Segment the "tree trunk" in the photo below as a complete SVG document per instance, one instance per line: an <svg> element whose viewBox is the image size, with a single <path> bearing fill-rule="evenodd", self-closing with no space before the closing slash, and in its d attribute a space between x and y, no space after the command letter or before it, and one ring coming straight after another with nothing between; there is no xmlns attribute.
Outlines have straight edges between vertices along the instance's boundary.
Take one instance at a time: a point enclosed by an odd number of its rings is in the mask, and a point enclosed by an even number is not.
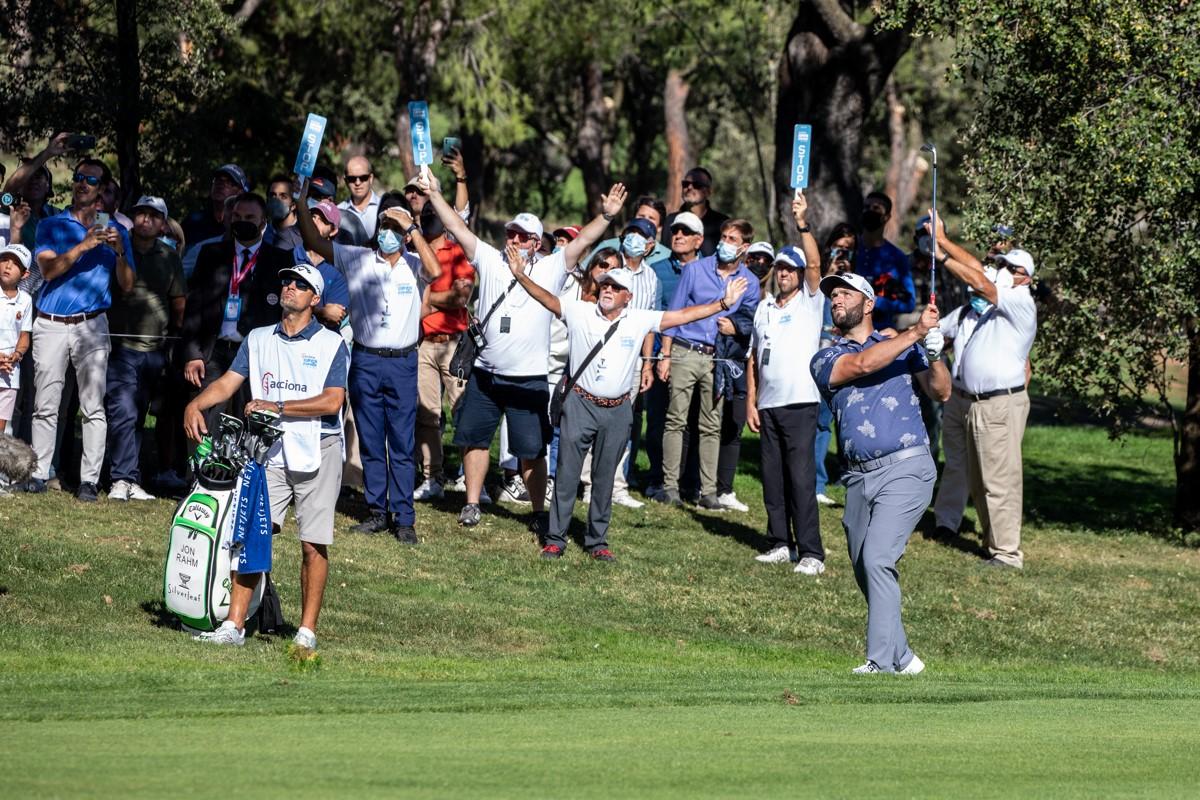
<svg viewBox="0 0 1200 800"><path fill-rule="evenodd" d="M780 90L776 118L776 159L774 172L778 208L790 239L795 235L790 208L793 193L790 184L793 126L801 122L812 126L809 185L806 193L810 208L808 218L819 240L839 221L857 222L862 200L860 179L862 131L872 105L882 92L887 78L911 42L907 29L878 32L857 23L837 0L807 0L801 4L790 31L779 69Z"/></svg>
<svg viewBox="0 0 1200 800"><path fill-rule="evenodd" d="M140 68L139 41L137 25L137 0L116 0L116 18L119 47L118 53L119 104L117 109L115 126L120 180L123 191L124 206L127 210L139 198L141 190L140 181L139 130L141 116L140 101Z"/></svg>
<svg viewBox="0 0 1200 800"><path fill-rule="evenodd" d="M674 211L682 205L682 193L681 182L685 173L692 165L692 156L686 109L686 103L690 88L681 71L677 69L670 69L667 74L663 93L667 158L667 175L664 202L668 211Z"/></svg>
<svg viewBox="0 0 1200 800"><path fill-rule="evenodd" d="M886 84L885 94L888 111L888 125L890 145L889 165L885 183L885 191L893 201L893 212L885 228L885 237L904 248L908 247L911 231L901 230L901 223L909 218L921 180L929 169L929 165L920 154L920 142L922 138L919 122L915 120L906 120L906 110L902 102L893 79L889 78Z"/></svg>
<svg viewBox="0 0 1200 800"><path fill-rule="evenodd" d="M601 196L608 191L608 168L611 116L604 94L602 66L597 62L591 62L584 67L580 76L583 99L580 122L573 161L580 168L583 178L589 219L600 213L602 207Z"/></svg>
<svg viewBox="0 0 1200 800"><path fill-rule="evenodd" d="M1177 480L1175 504L1175 524L1187 531L1200 531L1200 320L1193 316L1186 321L1186 329L1189 340L1189 355L1187 369L1187 395L1185 409L1182 417L1175 462Z"/></svg>

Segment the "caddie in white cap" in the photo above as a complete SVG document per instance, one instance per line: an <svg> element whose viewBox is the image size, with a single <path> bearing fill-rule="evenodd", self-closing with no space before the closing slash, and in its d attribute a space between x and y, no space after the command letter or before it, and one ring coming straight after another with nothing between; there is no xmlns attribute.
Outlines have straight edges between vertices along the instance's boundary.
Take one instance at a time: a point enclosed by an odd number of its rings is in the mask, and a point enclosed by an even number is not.
<svg viewBox="0 0 1200 800"><path fill-rule="evenodd" d="M1021 445L1030 407L1027 388L1031 370L1029 356L1037 331L1037 310L1030 288L1036 265L1031 254L1019 248L993 255L994 270L984 268L979 259L949 238L939 220L937 239L945 268L971 290L970 303L945 315L941 328L943 336L952 340L956 356L953 368L954 389L943 415L943 448L946 463L935 507L937 535L956 537L969 491L978 512L989 566L1018 569L1024 566L1020 542L1023 506L1023 473Z"/></svg>

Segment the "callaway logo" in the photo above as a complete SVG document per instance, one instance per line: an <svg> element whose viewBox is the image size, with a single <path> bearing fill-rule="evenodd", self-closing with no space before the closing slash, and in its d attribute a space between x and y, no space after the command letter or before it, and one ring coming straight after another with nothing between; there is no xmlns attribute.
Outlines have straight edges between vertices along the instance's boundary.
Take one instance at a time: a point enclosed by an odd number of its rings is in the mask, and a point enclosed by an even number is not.
<svg viewBox="0 0 1200 800"><path fill-rule="evenodd" d="M196 502L192 502L187 505L182 512L182 516L195 522L206 523L210 521L212 517L212 511L207 505Z"/></svg>
<svg viewBox="0 0 1200 800"><path fill-rule="evenodd" d="M271 389L278 389L284 391L289 391L308 392L306 384L285 380L275 380L273 373L268 372L263 374L262 383L262 390L264 395L270 394Z"/></svg>

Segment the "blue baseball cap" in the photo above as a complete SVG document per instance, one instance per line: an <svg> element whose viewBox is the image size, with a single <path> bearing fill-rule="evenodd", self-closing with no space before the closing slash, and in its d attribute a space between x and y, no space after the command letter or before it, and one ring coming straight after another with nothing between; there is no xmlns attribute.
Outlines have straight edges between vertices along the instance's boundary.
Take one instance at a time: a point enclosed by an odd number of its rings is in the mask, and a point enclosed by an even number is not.
<svg viewBox="0 0 1200 800"><path fill-rule="evenodd" d="M635 231L648 240L655 240L657 233L654 226L649 220L638 218L634 218L627 223L622 231L622 235L631 231Z"/></svg>
<svg viewBox="0 0 1200 800"><path fill-rule="evenodd" d="M806 268L807 262L805 255L800 249L792 245L788 245L781 249L774 259L774 264L797 270Z"/></svg>
<svg viewBox="0 0 1200 800"><path fill-rule="evenodd" d="M233 182L239 185L244 193L250 190L249 183L245 173L238 165L230 163L221 166L212 171L212 176L225 175L230 178Z"/></svg>

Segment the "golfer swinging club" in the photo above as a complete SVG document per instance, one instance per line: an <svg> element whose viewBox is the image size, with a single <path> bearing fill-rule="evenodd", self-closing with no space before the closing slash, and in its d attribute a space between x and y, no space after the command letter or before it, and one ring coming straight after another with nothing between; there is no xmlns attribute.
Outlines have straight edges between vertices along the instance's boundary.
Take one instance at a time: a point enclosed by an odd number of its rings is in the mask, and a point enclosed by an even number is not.
<svg viewBox="0 0 1200 800"><path fill-rule="evenodd" d="M930 502L936 475L913 378L929 396L945 402L951 394L951 376L940 359L942 344L936 305L928 304L916 325L888 339L873 328L871 313L876 298L873 288L863 277L851 273L826 276L819 287L831 300L833 321L842 337L815 355L810 366L815 382L836 415L848 463L846 501L843 524L855 577L868 605L866 662L852 671L857 674L884 673L918 674L925 666L909 647L901 620L901 599L897 567L912 531Z"/></svg>

